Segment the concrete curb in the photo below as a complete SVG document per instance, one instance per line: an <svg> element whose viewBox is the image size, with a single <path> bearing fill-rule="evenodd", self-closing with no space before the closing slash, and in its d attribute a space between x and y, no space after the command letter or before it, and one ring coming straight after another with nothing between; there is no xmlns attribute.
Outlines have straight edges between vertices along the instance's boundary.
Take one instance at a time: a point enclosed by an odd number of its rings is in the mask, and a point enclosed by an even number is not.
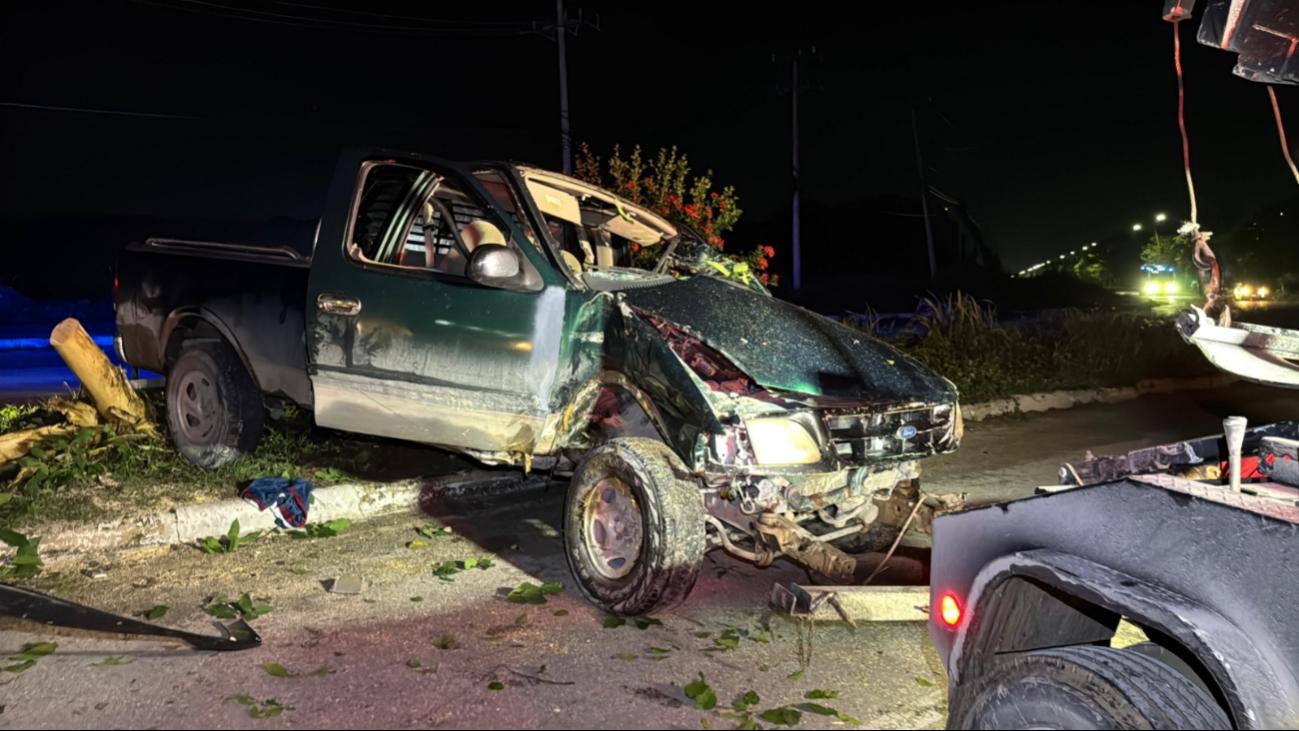
<svg viewBox="0 0 1299 731"><path fill-rule="evenodd" d="M233 520L239 519L242 533L276 528L271 513L258 510L239 498L179 507L167 511L89 526L51 524L40 529L42 558L48 561L96 552L190 544L211 536L224 536ZM422 496L461 497L482 492L502 494L536 488L543 483L515 473L468 472L435 479L418 479L389 483L350 483L318 488L313 491L315 501L310 510L310 523L322 523L343 518L358 521L389 515L420 513ZM0 557L7 557L13 550L3 550Z"/></svg>
<svg viewBox="0 0 1299 731"><path fill-rule="evenodd" d="M1153 379L1140 382L1135 386L1123 387L1071 390L1019 395L987 402L962 406L962 413L965 421L980 421L990 418L1019 412L1028 413L1070 408L1091 403L1115 403L1132 400L1147 394L1219 388L1241 380L1231 375L1213 375L1189 379Z"/></svg>
<svg viewBox="0 0 1299 731"><path fill-rule="evenodd" d="M190 544L210 536L224 536L233 520L238 519L244 532L274 529L274 518L237 498L216 502L178 507L167 511L103 523L93 526L53 524L40 528L42 558L54 561L89 553ZM410 480L390 483L350 483L315 489L315 502L310 511L310 522L319 523L345 518L357 521L395 514L420 512L422 496L463 497L478 493L502 494L536 488L542 482L514 473L475 471L438 478ZM1218 388L1240 380L1231 376L1219 375L1190 379L1158 379L1144 381L1133 387L1086 389L1022 395L961 407L966 421L978 421L1019 412L1042 412L1094 403L1115 403L1132 400L1146 394ZM0 544L0 559L8 558L14 551Z"/></svg>

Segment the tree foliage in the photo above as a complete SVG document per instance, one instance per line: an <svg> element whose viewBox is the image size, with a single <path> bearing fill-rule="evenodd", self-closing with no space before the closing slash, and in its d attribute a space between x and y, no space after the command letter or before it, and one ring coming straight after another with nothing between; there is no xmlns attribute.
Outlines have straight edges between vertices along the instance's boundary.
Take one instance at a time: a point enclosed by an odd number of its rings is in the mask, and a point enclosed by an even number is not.
<svg viewBox="0 0 1299 731"><path fill-rule="evenodd" d="M708 245L721 254L725 245L724 235L733 229L743 212L738 205L738 197L732 185L714 191L713 171L694 175L687 156L676 147L660 149L655 157L647 159L639 144L626 156L617 144L607 159L596 156L584 142L575 163L575 177L611 190L633 202L647 207L671 221L689 226L700 234ZM717 257L730 260L729 274L738 278L754 277L767 286L777 286L777 276L768 272L771 257L775 255L774 247L764 246L748 252ZM633 265L651 269L661 252L655 247L643 247L633 244Z"/></svg>

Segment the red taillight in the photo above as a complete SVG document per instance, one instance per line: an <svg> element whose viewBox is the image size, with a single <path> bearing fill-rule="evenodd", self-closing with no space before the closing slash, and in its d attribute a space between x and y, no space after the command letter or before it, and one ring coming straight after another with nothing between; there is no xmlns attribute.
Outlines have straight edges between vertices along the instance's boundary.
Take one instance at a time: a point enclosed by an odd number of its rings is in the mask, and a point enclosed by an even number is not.
<svg viewBox="0 0 1299 731"><path fill-rule="evenodd" d="M950 627L954 627L958 625L962 616L962 610L955 596L951 594L945 594L941 600L941 617L944 623Z"/></svg>

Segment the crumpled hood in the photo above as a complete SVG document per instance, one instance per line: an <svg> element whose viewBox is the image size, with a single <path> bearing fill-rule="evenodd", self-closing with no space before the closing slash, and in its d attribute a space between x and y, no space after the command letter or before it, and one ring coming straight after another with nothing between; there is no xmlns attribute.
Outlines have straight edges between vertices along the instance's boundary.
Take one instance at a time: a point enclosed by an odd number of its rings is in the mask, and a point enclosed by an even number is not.
<svg viewBox="0 0 1299 731"><path fill-rule="evenodd" d="M909 403L953 403L957 393L950 382L890 346L825 317L780 300L748 290L712 276L699 276L652 288L624 290L621 294L628 305L686 330L723 355L765 388L885 405Z"/></svg>

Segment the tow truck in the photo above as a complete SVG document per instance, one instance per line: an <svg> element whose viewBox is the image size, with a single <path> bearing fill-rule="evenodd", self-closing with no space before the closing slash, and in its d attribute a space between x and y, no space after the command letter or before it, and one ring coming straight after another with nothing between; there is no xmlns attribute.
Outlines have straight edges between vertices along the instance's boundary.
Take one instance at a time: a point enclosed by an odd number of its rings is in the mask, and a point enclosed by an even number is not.
<svg viewBox="0 0 1299 731"><path fill-rule="evenodd" d="M1290 574L1299 558L1299 421L1251 427L1242 417L1230 417L1221 434L1062 465L1057 484L1031 497L941 515L934 521L929 627L949 676L949 728L1238 729L1299 728L1299 580ZM1204 278L1209 302L1178 317L1179 333L1220 369L1251 381L1287 388L1299 388L1299 331L1231 322L1230 296L1217 299L1218 273L1204 234L1196 265L1211 273ZM1239 53L1238 76L1271 84L1299 83L1299 3L1294 0L1225 0L1205 3L1200 42ZM1190 17L1194 0L1167 0L1164 17L1176 24ZM1115 635L1123 622L1140 630L1146 641L1118 648Z"/></svg>

